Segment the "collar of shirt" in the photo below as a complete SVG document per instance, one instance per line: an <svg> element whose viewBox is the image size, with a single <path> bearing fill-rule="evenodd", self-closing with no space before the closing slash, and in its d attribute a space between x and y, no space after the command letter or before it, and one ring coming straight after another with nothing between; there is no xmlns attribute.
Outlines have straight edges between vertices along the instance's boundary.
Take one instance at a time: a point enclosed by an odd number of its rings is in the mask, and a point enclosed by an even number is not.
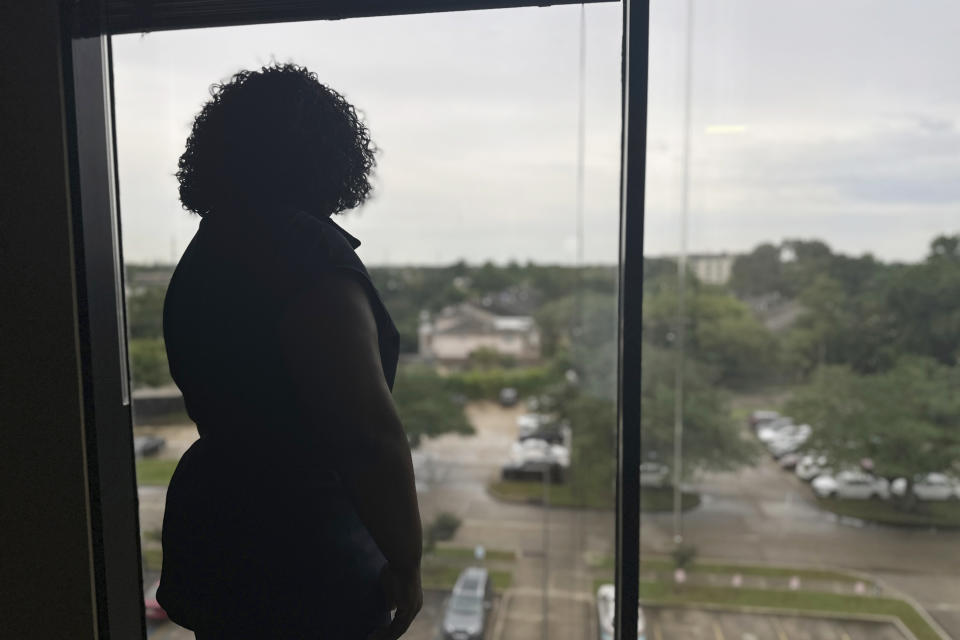
<svg viewBox="0 0 960 640"><path fill-rule="evenodd" d="M355 237L348 232L335 222L334 222L331 217L324 218L341 234L345 237L352 247L354 249L358 248L361 244L360 240Z"/></svg>

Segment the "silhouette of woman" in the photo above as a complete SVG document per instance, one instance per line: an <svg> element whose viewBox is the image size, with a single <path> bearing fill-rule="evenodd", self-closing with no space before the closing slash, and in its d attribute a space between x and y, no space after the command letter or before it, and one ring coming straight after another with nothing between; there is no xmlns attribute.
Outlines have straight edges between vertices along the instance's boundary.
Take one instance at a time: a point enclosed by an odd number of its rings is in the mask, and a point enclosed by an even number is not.
<svg viewBox="0 0 960 640"><path fill-rule="evenodd" d="M199 640L230 638L338 640L399 638L423 603L420 583L421 529L409 447L390 395L397 364L398 333L355 250L360 242L331 220L331 215L360 205L369 195L375 148L353 106L302 66L274 64L256 71L243 71L211 89L212 97L197 115L177 172L183 207L202 216L199 228L175 270L165 300L163 323L170 370L201 436L182 457L169 486L162 533L163 567L157 598L172 620L194 631Z"/></svg>

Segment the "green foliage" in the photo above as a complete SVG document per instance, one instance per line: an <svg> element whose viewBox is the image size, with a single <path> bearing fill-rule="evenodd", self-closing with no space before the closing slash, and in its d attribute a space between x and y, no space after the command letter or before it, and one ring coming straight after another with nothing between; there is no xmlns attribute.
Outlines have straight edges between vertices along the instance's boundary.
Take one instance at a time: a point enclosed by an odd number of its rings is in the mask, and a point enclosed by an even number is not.
<svg viewBox="0 0 960 640"><path fill-rule="evenodd" d="M736 257L732 266L730 286L739 296L757 296L770 293L782 293L784 289L781 256L781 249L774 245L767 243L757 246L751 253Z"/></svg>
<svg viewBox="0 0 960 640"><path fill-rule="evenodd" d="M615 295L586 292L579 295L569 295L546 304L534 315L541 332L541 342L544 355L554 357L576 371L581 379L581 385L595 395L612 399L616 398L616 332L617 304Z"/></svg>
<svg viewBox="0 0 960 640"><path fill-rule="evenodd" d="M617 421L615 400L571 391L559 397L558 408L559 419L569 424L572 430L571 447L571 468L567 478L573 493L584 497L585 502L591 504L602 504L612 508L614 504L616 471L616 435Z"/></svg>
<svg viewBox="0 0 960 640"><path fill-rule="evenodd" d="M468 367L478 369L511 368L516 366L516 358L508 354L502 354L495 349L488 347L481 347L469 353L468 362Z"/></svg>
<svg viewBox="0 0 960 640"><path fill-rule="evenodd" d="M463 398L458 396L448 381L428 367L400 367L394 387L393 395L399 416L412 447L418 447L423 437L433 437L447 433L457 433L470 436L475 432L465 415Z"/></svg>
<svg viewBox="0 0 960 640"><path fill-rule="evenodd" d="M685 569L693 563L697 555L697 547L690 544L679 544L672 549L670 553L674 568L679 569Z"/></svg>
<svg viewBox="0 0 960 640"><path fill-rule="evenodd" d="M157 387L172 384L163 340L159 338L139 338L129 340L129 352L132 382L135 388L144 387Z"/></svg>
<svg viewBox="0 0 960 640"><path fill-rule="evenodd" d="M931 252L925 262L898 270L891 280L886 298L886 305L890 313L889 324L897 333L897 342L901 351L935 358L944 364L955 365L960 361L960 257L956 248L960 241L960 235L938 237L931 244Z"/></svg>
<svg viewBox="0 0 960 640"><path fill-rule="evenodd" d="M825 366L817 370L809 385L795 393L785 409L795 418L810 424L813 430L808 446L827 453L837 466L854 465L863 457L872 458L877 473L886 477L912 477L917 474L936 471L947 471L960 454L960 368L944 366L931 358L903 357L890 370L870 375L860 375L847 366Z"/></svg>
<svg viewBox="0 0 960 640"><path fill-rule="evenodd" d="M454 537L462 522L456 515L448 512L440 512L426 528L424 532L424 547L426 551L433 551L437 542L450 540Z"/></svg>
<svg viewBox="0 0 960 640"><path fill-rule="evenodd" d="M500 389L506 387L514 387L520 395L531 395L539 393L560 379L561 375L555 368L548 366L531 367L504 369L497 368L485 369L477 369L451 373L443 378L443 382L447 389L470 399L480 399L497 400Z"/></svg>
<svg viewBox="0 0 960 640"><path fill-rule="evenodd" d="M927 529L934 527L941 529L960 529L960 503L953 501L914 501L907 503L901 500L882 501L872 500L848 500L817 497L817 503L820 508L840 515L865 521L900 527L911 527Z"/></svg>
<svg viewBox="0 0 960 640"><path fill-rule="evenodd" d="M163 304L167 288L163 286L149 286L127 296L126 305L128 329L130 339L162 339L162 316Z"/></svg>
<svg viewBox="0 0 960 640"><path fill-rule="evenodd" d="M689 357L707 366L716 372L716 382L728 388L744 389L769 381L778 364L777 344L773 336L756 318L750 309L727 292L719 288L693 284L687 288L686 313L686 352ZM658 287L644 298L644 336L656 347L675 348L678 328L678 293L676 287Z"/></svg>
<svg viewBox="0 0 960 640"><path fill-rule="evenodd" d="M571 291L600 292L609 295L615 294L617 271L615 266L590 266L579 269L572 267L510 263L501 267L489 261L478 267L459 262L445 267L372 267L368 270L400 332L401 353L415 353L418 349L418 327L421 310L436 313L446 306L468 301L481 303L485 297L508 291L515 291L534 308L568 295Z"/></svg>
<svg viewBox="0 0 960 640"><path fill-rule="evenodd" d="M684 476L698 470L718 470L733 469L752 460L756 451L754 443L741 437L740 426L732 419L728 395L718 388L709 368L690 359L685 362L683 415L684 419ZM643 351L641 394L643 410L641 414L641 430L642 446L647 455L671 467L673 455L676 359L676 353L647 344Z"/></svg>
<svg viewBox="0 0 960 640"><path fill-rule="evenodd" d="M169 483L178 463L178 459L156 458L143 458L136 461L136 468L137 484L141 486L167 486Z"/></svg>

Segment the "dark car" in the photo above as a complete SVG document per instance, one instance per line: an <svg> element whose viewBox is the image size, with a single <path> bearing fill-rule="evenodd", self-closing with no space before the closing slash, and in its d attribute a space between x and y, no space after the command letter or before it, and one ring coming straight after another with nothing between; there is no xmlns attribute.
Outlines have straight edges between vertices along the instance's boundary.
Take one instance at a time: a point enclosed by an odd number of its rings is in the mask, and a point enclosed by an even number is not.
<svg viewBox="0 0 960 640"><path fill-rule="evenodd" d="M499 394L499 401L502 406L507 407L511 407L517 404L519 397L517 389L510 387L505 387L500 389Z"/></svg>
<svg viewBox="0 0 960 640"><path fill-rule="evenodd" d="M155 455L164 448L166 443L164 438L147 434L146 436L138 436L134 438L134 452L136 457L147 457Z"/></svg>
<svg viewBox="0 0 960 640"><path fill-rule="evenodd" d="M488 613L492 607L493 591L488 571L484 568L469 567L461 573L446 604L441 625L441 639L446 640L481 640L486 632Z"/></svg>

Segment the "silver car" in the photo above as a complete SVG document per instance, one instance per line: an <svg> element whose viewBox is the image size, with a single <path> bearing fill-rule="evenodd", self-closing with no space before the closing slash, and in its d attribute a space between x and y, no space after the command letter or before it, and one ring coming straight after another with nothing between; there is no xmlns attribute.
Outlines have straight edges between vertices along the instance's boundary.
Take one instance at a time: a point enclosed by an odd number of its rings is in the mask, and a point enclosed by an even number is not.
<svg viewBox="0 0 960 640"><path fill-rule="evenodd" d="M489 574L486 568L469 567L461 573L446 604L441 626L443 640L479 640L483 638L486 630L488 613L492 607L493 593Z"/></svg>

